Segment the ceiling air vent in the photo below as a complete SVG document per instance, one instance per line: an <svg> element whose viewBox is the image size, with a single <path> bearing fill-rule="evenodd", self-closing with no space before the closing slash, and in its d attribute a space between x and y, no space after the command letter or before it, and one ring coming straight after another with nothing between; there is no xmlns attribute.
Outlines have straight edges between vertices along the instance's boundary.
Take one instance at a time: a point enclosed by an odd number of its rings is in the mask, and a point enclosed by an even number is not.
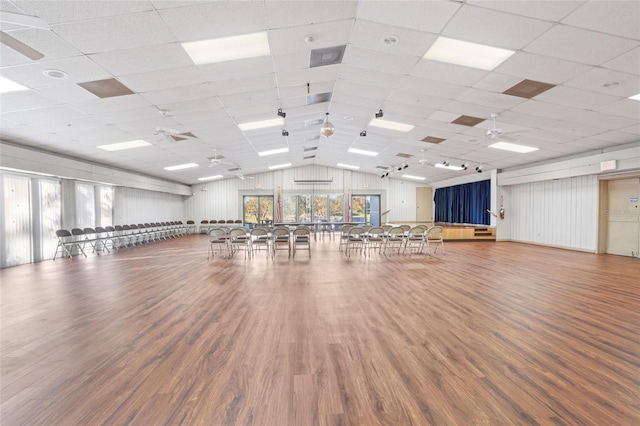
<svg viewBox="0 0 640 426"><path fill-rule="evenodd" d="M461 125L472 127L480 123L486 119L470 116L462 115L456 119L451 123Z"/></svg>
<svg viewBox="0 0 640 426"><path fill-rule="evenodd" d="M304 128L322 124L324 120L320 118L321 119L318 119L306 120L304 124Z"/></svg>
<svg viewBox="0 0 640 426"><path fill-rule="evenodd" d="M316 49L311 50L310 59L310 68L316 67L336 64L340 64L342 60L346 48L346 44L341 46L338 46Z"/></svg>
<svg viewBox="0 0 640 426"><path fill-rule="evenodd" d="M424 138L421 141L434 144L438 144L444 141L446 139L430 136L428 136Z"/></svg>
<svg viewBox="0 0 640 426"><path fill-rule="evenodd" d="M326 92L324 93L310 94L306 95L306 105L310 105L322 103L330 101L332 96L332 92ZM321 122L323 121L322 119Z"/></svg>
<svg viewBox="0 0 640 426"><path fill-rule="evenodd" d="M396 156L404 158L410 158L414 155L403 153L399 153L397 154L396 155Z"/></svg>
<svg viewBox="0 0 640 426"><path fill-rule="evenodd" d="M241 168L240 167L236 167L234 168L228 169L229 172L232 172L241 170ZM220 158L219 156L218 158Z"/></svg>
<svg viewBox="0 0 640 426"><path fill-rule="evenodd" d="M315 155L309 155L311 156L306 156L302 158L304 159L312 159L316 157Z"/></svg>
<svg viewBox="0 0 640 426"><path fill-rule="evenodd" d="M310 151L317 150L318 147L316 146L312 146L314 147L305 147L304 150L306 152Z"/></svg>

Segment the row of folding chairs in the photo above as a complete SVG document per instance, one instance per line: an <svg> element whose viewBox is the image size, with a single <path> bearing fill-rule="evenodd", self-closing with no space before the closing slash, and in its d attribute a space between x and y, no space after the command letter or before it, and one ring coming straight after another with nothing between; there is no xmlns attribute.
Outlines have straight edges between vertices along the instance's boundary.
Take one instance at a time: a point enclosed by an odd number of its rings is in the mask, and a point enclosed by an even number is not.
<svg viewBox="0 0 640 426"><path fill-rule="evenodd" d="M188 226L179 221L151 223L99 227L74 228L70 230L62 229L56 231L56 236L58 240L53 260L59 256L66 257L71 257L75 255L81 255L86 257L86 250L91 249L93 253L99 254L104 251L109 252L114 249L175 238L188 234Z"/></svg>
<svg viewBox="0 0 640 426"><path fill-rule="evenodd" d="M198 233L208 233L212 229L220 227L225 227L229 228L238 227L243 227L243 221L239 219L228 219L226 220L201 220L198 231ZM190 222L194 221L187 221Z"/></svg>
<svg viewBox="0 0 640 426"><path fill-rule="evenodd" d="M240 251L244 252L246 258L255 256L257 251L265 251L266 258L274 258L278 251L286 250L289 257L294 257L299 250L306 250L311 257L311 244L310 231L308 227L300 226L291 231L286 227L277 227L270 231L265 228L255 228L251 230L243 227L228 228L224 227L216 227L209 231L209 240L208 259L218 256L226 258L230 258Z"/></svg>
<svg viewBox="0 0 640 426"><path fill-rule="evenodd" d="M408 225L394 226L385 225L377 227L367 226L345 226L342 231L339 248L340 252L344 249L345 254L350 257L353 250L370 255L372 250L376 250L380 254L386 255L388 251L408 255L415 253L427 255L433 246L434 255L440 246L442 254L444 253L443 229L439 226L428 227L419 225L412 227Z"/></svg>

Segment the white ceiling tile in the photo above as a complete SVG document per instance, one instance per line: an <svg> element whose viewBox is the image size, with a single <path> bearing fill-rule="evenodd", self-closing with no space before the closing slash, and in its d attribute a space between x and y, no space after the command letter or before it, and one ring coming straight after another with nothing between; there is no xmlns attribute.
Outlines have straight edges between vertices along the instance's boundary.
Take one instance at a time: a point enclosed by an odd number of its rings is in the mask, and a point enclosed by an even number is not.
<svg viewBox="0 0 640 426"><path fill-rule="evenodd" d="M280 95L282 99L295 98L302 102L302 104L306 104L307 87L306 83L304 84L292 85L280 88ZM325 81L317 81L309 86L309 92L312 94L332 92L336 84L335 80L329 80ZM284 101L283 106L286 104Z"/></svg>
<svg viewBox="0 0 640 426"><path fill-rule="evenodd" d="M445 111L456 113L459 115L467 115L480 118L490 119L492 113L498 113L503 112L498 109L493 107L472 104L470 103L458 101L454 101L441 108Z"/></svg>
<svg viewBox="0 0 640 426"><path fill-rule="evenodd" d="M490 73L473 85L474 88L494 92L501 93L505 91L523 80L521 77L514 77L514 76L496 73Z"/></svg>
<svg viewBox="0 0 640 426"><path fill-rule="evenodd" d="M435 97L449 99L454 99L468 89L468 86L452 84L413 76L406 76L397 84L397 89L403 91L425 94Z"/></svg>
<svg viewBox="0 0 640 426"><path fill-rule="evenodd" d="M215 96L215 93L208 84L199 84L197 85L179 87L143 93L141 96L153 104L158 105L176 103L189 101L197 99L203 99Z"/></svg>
<svg viewBox="0 0 640 426"><path fill-rule="evenodd" d="M468 103L491 107L493 108L502 110L509 109L525 101L526 99L514 96L505 95L500 93L492 92L471 88L457 97L456 100Z"/></svg>
<svg viewBox="0 0 640 426"><path fill-rule="evenodd" d="M198 67L207 81L212 82L227 80L231 80L243 78L254 77L261 75L274 73L274 67L271 57L258 57L212 64L203 65Z"/></svg>
<svg viewBox="0 0 640 426"><path fill-rule="evenodd" d="M431 60L423 59L417 65L410 73L410 75L417 77L470 87L488 75L488 71L450 64Z"/></svg>
<svg viewBox="0 0 640 426"><path fill-rule="evenodd" d="M570 13L582 4L582 2L569 0L570 1L550 1L546 0L542 1L531 0L523 1L506 1L502 0L498 1L486 0L466 0L470 5L497 10L508 13L555 22L559 21Z"/></svg>
<svg viewBox="0 0 640 426"><path fill-rule="evenodd" d="M518 76L527 79L553 84L561 84L570 79L590 71L592 67L586 65L545 56L522 52L517 52L496 68L495 72Z"/></svg>
<svg viewBox="0 0 640 426"><path fill-rule="evenodd" d="M157 9L164 9L178 7L184 7L202 4L210 2L210 0L149 0L152 5Z"/></svg>
<svg viewBox="0 0 640 426"><path fill-rule="evenodd" d="M389 101L421 108L434 109L439 109L451 101L451 100L409 91L396 91L389 97Z"/></svg>
<svg viewBox="0 0 640 426"><path fill-rule="evenodd" d="M191 66L143 73L137 74L125 75L118 77L119 81L132 90L138 93L172 88L177 87L204 83L206 81L197 67Z"/></svg>
<svg viewBox="0 0 640 426"><path fill-rule="evenodd" d="M551 23L538 20L481 8L473 6L465 5L460 10L451 20L441 33L446 36L457 39L507 49L521 49L542 34L551 27Z"/></svg>
<svg viewBox="0 0 640 426"><path fill-rule="evenodd" d="M353 46L348 46L344 54L343 63L356 67L388 73L397 74L407 74L412 70L421 58L414 56L395 55L357 47Z"/></svg>
<svg viewBox="0 0 640 426"><path fill-rule="evenodd" d="M274 73L259 76L234 80L220 81L208 83L209 89L217 96L223 96L256 91L276 88L277 86Z"/></svg>
<svg viewBox="0 0 640 426"><path fill-rule="evenodd" d="M68 83L55 86L38 89L37 90L40 94L57 102L63 104L76 103L97 100L96 96L79 86L75 84Z"/></svg>
<svg viewBox="0 0 640 426"><path fill-rule="evenodd" d="M600 93L581 90L565 86L557 86L536 96L536 100L568 106L577 108L590 109L594 109L599 106L607 105L619 100L619 96L608 95Z"/></svg>
<svg viewBox="0 0 640 426"><path fill-rule="evenodd" d="M42 95L32 90L23 91L4 93L0 95L0 113L5 114L5 113L37 108L51 106L55 104L53 100Z"/></svg>
<svg viewBox="0 0 640 426"><path fill-rule="evenodd" d="M310 58L310 52L299 52L290 54L273 56L270 60L272 59L274 67L277 72L287 72L306 68L309 66Z"/></svg>
<svg viewBox="0 0 640 426"><path fill-rule="evenodd" d="M40 62L3 68L0 72L3 76L28 87L35 89L60 85L72 82L78 83L110 78L110 74L85 56L77 56L77 57L55 60L48 62ZM43 74L44 70L53 69L66 72L69 76L67 79L62 80L49 78Z"/></svg>
<svg viewBox="0 0 640 426"><path fill-rule="evenodd" d="M148 107L132 109L120 110L102 113L96 115L97 118L109 124L125 123L128 122L152 119L157 119L159 114L156 107Z"/></svg>
<svg viewBox="0 0 640 426"><path fill-rule="evenodd" d="M52 107L47 107L9 113L3 114L3 118L21 124L32 124L52 122L66 121L85 116L85 114L63 106L50 106Z"/></svg>
<svg viewBox="0 0 640 426"><path fill-rule="evenodd" d="M229 36L248 34L267 30L267 23L263 3L254 1L224 2L209 2L202 4L177 8L164 9L159 11L162 19L175 35L180 42L196 41Z"/></svg>
<svg viewBox="0 0 640 426"><path fill-rule="evenodd" d="M626 97L632 96L640 93L640 74L630 74L613 71L602 68L594 68L594 69L580 76L570 80L565 83L566 86L573 87L615 96Z"/></svg>
<svg viewBox="0 0 640 426"><path fill-rule="evenodd" d="M604 141L611 143L621 144L634 142L638 140L638 136L630 133L615 131L609 131L611 132L606 132L598 134L593 136L593 139L597 140Z"/></svg>
<svg viewBox="0 0 640 426"><path fill-rule="evenodd" d="M640 47L637 47L601 65L606 68L632 74L640 74Z"/></svg>
<svg viewBox="0 0 640 426"><path fill-rule="evenodd" d="M519 104L511 110L513 111L533 115L555 119L567 119L573 121L579 120L580 116L584 114L584 110L565 106L552 104L532 99Z"/></svg>
<svg viewBox="0 0 640 426"><path fill-rule="evenodd" d="M338 78L346 80L353 80L361 83L374 84L381 87L394 87L402 78L402 76L373 69L360 68L346 64L343 64L340 68L340 73Z"/></svg>
<svg viewBox="0 0 640 426"><path fill-rule="evenodd" d="M352 33L353 34L349 41L353 45L368 49L376 50L387 53L397 54L401 54L420 57L424 55L429 47L434 43L437 37L435 34L415 30L407 28L390 26L385 24L363 20L358 20L355 24ZM384 38L391 35L398 39L398 43L391 45L384 43Z"/></svg>
<svg viewBox="0 0 640 426"><path fill-rule="evenodd" d="M157 104L159 108L168 110L170 116L177 115L186 115L196 113L207 112L213 116L217 116L220 114L224 114L224 110L219 100L213 96L212 98L196 99L181 102Z"/></svg>
<svg viewBox="0 0 640 426"><path fill-rule="evenodd" d="M9 34L13 37L43 54L46 62L57 59L80 56L81 52L62 40L52 32L36 29L27 29L14 30ZM0 66L4 67L9 66L27 64L32 63L32 60L8 47L2 43L0 46Z"/></svg>
<svg viewBox="0 0 640 426"><path fill-rule="evenodd" d="M127 49L90 55L90 58L105 69L116 76L127 75L156 71L160 70L192 66L193 63L186 53L182 46L177 43L166 44L143 47L132 49Z"/></svg>
<svg viewBox="0 0 640 426"><path fill-rule="evenodd" d="M639 120L620 116L607 114L594 111L584 111L584 113L575 118L574 122L589 125L597 125L597 126L613 130L617 130L625 128L631 125Z"/></svg>
<svg viewBox="0 0 640 426"><path fill-rule="evenodd" d="M546 129L556 132L564 133L568 135L572 135L574 137L586 137L595 135L606 132L608 129L604 127L599 127L597 122L592 125L586 125L583 123L577 123L561 120L563 121L558 121L546 127Z"/></svg>
<svg viewBox="0 0 640 426"><path fill-rule="evenodd" d="M603 141L598 139L592 138L581 138L562 145L574 146L578 149L582 150L578 152L586 151L584 150L601 149L607 147L619 145L621 143L610 141L612 142L607 142L603 143Z"/></svg>
<svg viewBox="0 0 640 426"><path fill-rule="evenodd" d="M599 65L612 59L636 47L638 42L610 35L597 33L564 25L556 25L540 37L525 47L524 50L530 52L576 62L593 65Z"/></svg>
<svg viewBox="0 0 640 426"><path fill-rule="evenodd" d="M317 49L329 47L345 45L346 44L353 25L353 20L349 19L339 21L287 28L274 29L269 31L269 42L272 54L277 56L301 52L308 52L313 49ZM311 35L314 41L308 43L305 39Z"/></svg>
<svg viewBox="0 0 640 426"><path fill-rule="evenodd" d="M278 83L281 87L294 86L309 83L313 86L313 83L318 82L323 82L329 80L336 80L339 70L339 65L331 65L329 66L317 67L281 73L278 76ZM313 87L311 93L318 93Z"/></svg>
<svg viewBox="0 0 640 426"><path fill-rule="evenodd" d="M162 19L156 12L146 12L136 14L119 16L87 21L54 25L51 30L84 53L89 54L119 50L124 46L131 48L165 44L175 42L175 38Z"/></svg>
<svg viewBox="0 0 640 426"><path fill-rule="evenodd" d="M630 118L631 119L636 119L640 118L640 102L626 98L615 102L593 108L596 111L612 115Z"/></svg>
<svg viewBox="0 0 640 426"><path fill-rule="evenodd" d="M249 104L255 102L266 102L273 101L278 99L278 91L276 87L271 89L261 90L221 96L219 98L223 105L227 107L236 105Z"/></svg>
<svg viewBox="0 0 640 426"><path fill-rule="evenodd" d="M153 10L152 6L148 2L142 1L110 0L101 0L98 8L95 3L79 0L75 0L59 2L45 1L21 0L13 0L25 13L36 16L44 20L49 24L53 24L95 19L113 16L122 15Z"/></svg>
<svg viewBox="0 0 640 426"><path fill-rule="evenodd" d="M640 138L640 122L639 124L635 124L631 126L623 128L619 128L618 131L632 134L636 136L638 138Z"/></svg>
<svg viewBox="0 0 640 426"><path fill-rule="evenodd" d="M638 40L640 39L640 2L636 1L588 1L568 16L561 21L566 24Z"/></svg>
<svg viewBox="0 0 640 426"><path fill-rule="evenodd" d="M455 13L459 9L460 5L453 2L396 2L374 1L359 2L358 14L358 18L390 25L434 33L440 32Z"/></svg>
<svg viewBox="0 0 640 426"><path fill-rule="evenodd" d="M269 1L264 3L267 13L270 28L279 28L313 24L335 21L354 18L358 5L357 1L332 1L330 6L323 2L311 1L298 1L294 2L284 1Z"/></svg>
<svg viewBox="0 0 640 426"><path fill-rule="evenodd" d="M138 95L133 94L133 95L120 96L101 99L95 97L89 101L71 104L69 106L74 109L84 112L91 115L120 110L125 109L131 109L149 106L149 102Z"/></svg>

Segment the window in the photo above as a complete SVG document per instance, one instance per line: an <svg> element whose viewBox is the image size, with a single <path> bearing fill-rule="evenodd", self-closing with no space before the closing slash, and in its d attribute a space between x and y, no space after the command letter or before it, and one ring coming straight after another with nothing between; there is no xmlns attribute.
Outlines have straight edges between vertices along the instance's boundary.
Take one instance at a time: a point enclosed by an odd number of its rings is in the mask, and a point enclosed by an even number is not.
<svg viewBox="0 0 640 426"><path fill-rule="evenodd" d="M4 245L4 257L2 260L2 267L13 266L33 261L32 250L31 213L31 179L27 177L6 175L3 178L4 225L3 223Z"/></svg>
<svg viewBox="0 0 640 426"><path fill-rule="evenodd" d="M40 228L41 242L40 247L39 260L48 259L52 258L55 252L57 244L56 231L61 228L61 187L59 181L40 180L39 184L40 194Z"/></svg>
<svg viewBox="0 0 640 426"><path fill-rule="evenodd" d="M100 211L99 222L100 226L104 226L113 225L113 187L103 186L100 189Z"/></svg>
<svg viewBox="0 0 640 426"><path fill-rule="evenodd" d="M80 228L91 227L91 228L95 227L96 219L96 207L94 185L84 183L76 182L76 224L74 227Z"/></svg>
<svg viewBox="0 0 640 426"><path fill-rule="evenodd" d="M243 199L244 211L243 216L245 224L251 226L258 224L265 224L273 222L273 215L274 209L273 200L273 196L244 196Z"/></svg>

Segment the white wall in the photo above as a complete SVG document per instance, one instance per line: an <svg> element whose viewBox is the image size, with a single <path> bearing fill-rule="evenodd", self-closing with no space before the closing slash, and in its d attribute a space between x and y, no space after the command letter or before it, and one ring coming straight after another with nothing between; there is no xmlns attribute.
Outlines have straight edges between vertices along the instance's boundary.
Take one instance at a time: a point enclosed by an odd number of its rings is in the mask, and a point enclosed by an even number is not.
<svg viewBox="0 0 640 426"><path fill-rule="evenodd" d="M114 195L114 213L113 225L135 224L153 222L182 221L186 221L184 196L145 190L122 187L116 187Z"/></svg>
<svg viewBox="0 0 640 426"><path fill-rule="evenodd" d="M242 217L242 195L276 195L279 187L282 194L293 193L302 194L323 193L377 194L381 194L381 212L391 208L390 213L381 220L385 222L411 222L416 220L416 187L426 185L422 184L386 178L382 179L378 175L316 165L280 170L254 175L252 179L228 179L213 181L193 186L193 195L185 200L185 217L198 223L204 219L237 219ZM295 180L312 180L314 179L333 180L329 183L312 185L296 183Z"/></svg>
<svg viewBox="0 0 640 426"><path fill-rule="evenodd" d="M595 252L597 248L598 202L598 176L592 175L509 186L510 204L505 209L509 220L511 240L549 245Z"/></svg>

